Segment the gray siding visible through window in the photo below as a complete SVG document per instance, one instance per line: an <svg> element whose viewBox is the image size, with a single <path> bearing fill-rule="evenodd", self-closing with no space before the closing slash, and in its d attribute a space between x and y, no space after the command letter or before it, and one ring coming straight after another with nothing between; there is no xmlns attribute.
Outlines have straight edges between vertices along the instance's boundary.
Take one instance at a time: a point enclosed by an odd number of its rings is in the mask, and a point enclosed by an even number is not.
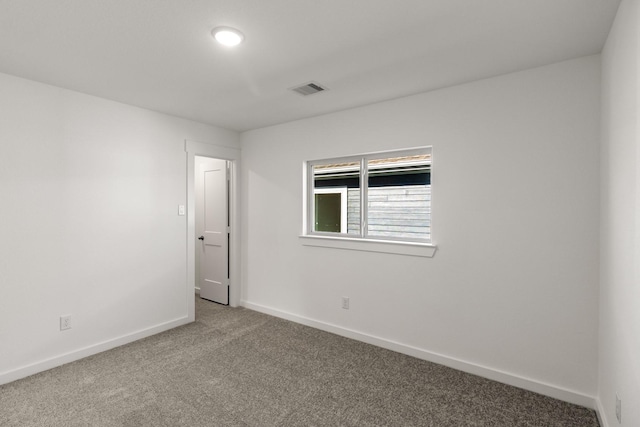
<svg viewBox="0 0 640 427"><path fill-rule="evenodd" d="M369 188L368 207L369 216L368 230L369 236L392 237L414 239L431 239L431 185L417 185L415 186L394 186ZM360 226L359 221L360 189L348 189L347 195L348 201L347 217L348 221L348 234L358 234Z"/></svg>

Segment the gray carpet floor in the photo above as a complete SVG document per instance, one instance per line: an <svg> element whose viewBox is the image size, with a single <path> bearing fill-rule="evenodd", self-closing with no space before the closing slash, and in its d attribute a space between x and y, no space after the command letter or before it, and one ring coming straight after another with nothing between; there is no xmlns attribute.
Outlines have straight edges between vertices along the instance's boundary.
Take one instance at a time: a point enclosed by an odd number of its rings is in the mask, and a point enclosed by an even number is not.
<svg viewBox="0 0 640 427"><path fill-rule="evenodd" d="M8 384L0 386L0 426L349 426L539 426L586 427L599 426L594 411L414 358L242 308L231 308L196 299L196 322Z"/></svg>

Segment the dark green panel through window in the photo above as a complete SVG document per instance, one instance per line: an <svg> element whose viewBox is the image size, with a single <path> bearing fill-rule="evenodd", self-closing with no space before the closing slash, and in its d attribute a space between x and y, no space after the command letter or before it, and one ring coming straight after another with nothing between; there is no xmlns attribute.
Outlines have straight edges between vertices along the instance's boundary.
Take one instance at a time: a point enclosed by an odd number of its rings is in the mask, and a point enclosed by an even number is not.
<svg viewBox="0 0 640 427"><path fill-rule="evenodd" d="M341 194L337 193L329 193L327 194L315 194L315 231L341 233Z"/></svg>

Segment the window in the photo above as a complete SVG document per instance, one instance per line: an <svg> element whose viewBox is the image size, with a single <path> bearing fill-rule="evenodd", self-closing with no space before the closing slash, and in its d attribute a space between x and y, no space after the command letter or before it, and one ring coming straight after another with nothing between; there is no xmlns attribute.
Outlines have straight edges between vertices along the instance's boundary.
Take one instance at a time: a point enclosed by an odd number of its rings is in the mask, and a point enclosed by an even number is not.
<svg viewBox="0 0 640 427"><path fill-rule="evenodd" d="M431 147L371 154L306 162L307 198L306 203L305 236L391 242L396 243L431 243Z"/></svg>

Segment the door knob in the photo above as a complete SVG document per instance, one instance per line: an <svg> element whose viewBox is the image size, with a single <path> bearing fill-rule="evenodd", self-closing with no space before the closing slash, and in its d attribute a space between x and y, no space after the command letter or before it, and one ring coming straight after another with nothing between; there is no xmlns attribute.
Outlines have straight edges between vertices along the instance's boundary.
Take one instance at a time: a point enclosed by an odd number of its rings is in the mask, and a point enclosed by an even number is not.
<svg viewBox="0 0 640 427"><path fill-rule="evenodd" d="M198 239L203 241L205 239L204 236L200 236L199 238L198 236Z"/></svg>

